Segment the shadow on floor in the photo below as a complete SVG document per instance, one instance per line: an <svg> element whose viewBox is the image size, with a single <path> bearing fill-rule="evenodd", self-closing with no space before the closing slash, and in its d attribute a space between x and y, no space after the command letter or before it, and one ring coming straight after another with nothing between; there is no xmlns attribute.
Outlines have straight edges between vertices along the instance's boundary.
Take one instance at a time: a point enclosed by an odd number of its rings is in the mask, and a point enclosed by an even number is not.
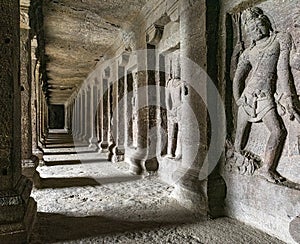
<svg viewBox="0 0 300 244"><path fill-rule="evenodd" d="M37 215L37 221L35 226L35 230L31 238L31 244L44 243L52 243L64 241L69 241L92 237L100 236L104 237L109 234L113 234L137 231L145 231L153 229L159 229L164 226L178 226L183 224L197 222L196 219L191 220L187 220L185 216L177 218L178 220L162 222L150 221L128 221L100 216L75 217L52 213L43 213L39 212ZM175 213L170 213L170 216L179 215L181 214L177 212Z"/></svg>
<svg viewBox="0 0 300 244"><path fill-rule="evenodd" d="M36 184L36 187L40 189L51 188L61 188L74 187L93 186L97 186L101 185L117 183L134 181L142 179L142 177L140 176L134 175L132 175L127 176L121 176L97 178L78 177L70 178L41 178L41 176L38 180L38 184Z"/></svg>
<svg viewBox="0 0 300 244"><path fill-rule="evenodd" d="M39 189L50 188L62 188L73 187L92 186L97 186L101 184L92 178L80 177L75 177L73 178L39 178L38 183L39 184L35 184Z"/></svg>
<svg viewBox="0 0 300 244"><path fill-rule="evenodd" d="M52 161L44 161L44 162L46 166L50 166L67 165L72 165L86 163L96 163L107 162L107 159L103 159L99 158L101 159L90 159L74 160L68 160Z"/></svg>
<svg viewBox="0 0 300 244"><path fill-rule="evenodd" d="M95 153L95 151L89 150L81 150L77 152L74 148L74 150L68 151L67 150L63 151L44 151L44 155L65 155L74 154L89 153Z"/></svg>

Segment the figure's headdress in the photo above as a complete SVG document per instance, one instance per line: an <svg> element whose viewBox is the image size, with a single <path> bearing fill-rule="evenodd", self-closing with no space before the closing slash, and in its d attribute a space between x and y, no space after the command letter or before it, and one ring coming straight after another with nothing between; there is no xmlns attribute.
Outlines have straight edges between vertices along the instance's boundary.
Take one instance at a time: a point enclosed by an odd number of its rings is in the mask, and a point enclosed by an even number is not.
<svg viewBox="0 0 300 244"><path fill-rule="evenodd" d="M246 9L244 12L243 11L241 18L242 18L242 22L246 27L248 24L248 23L254 20L258 19L262 21L263 23L267 25L267 26L270 30L272 33L273 29L271 23L268 17L264 14L263 10L257 7L254 7Z"/></svg>

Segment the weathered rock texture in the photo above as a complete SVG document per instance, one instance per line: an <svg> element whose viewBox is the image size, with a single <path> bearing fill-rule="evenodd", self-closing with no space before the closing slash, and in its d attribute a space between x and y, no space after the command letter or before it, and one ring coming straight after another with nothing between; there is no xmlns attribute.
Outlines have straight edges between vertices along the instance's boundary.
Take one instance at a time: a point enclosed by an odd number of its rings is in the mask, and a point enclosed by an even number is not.
<svg viewBox="0 0 300 244"><path fill-rule="evenodd" d="M49 89L51 101L57 103L65 103L68 98L85 79L95 66L99 60L105 56L107 51L114 41L121 33L122 30L131 24L131 20L135 16L146 1L128 0L120 2L112 0L106 1L82 1L76 2L67 0L61 1L52 0L50 1L45 1L43 7L44 18L45 48L45 55L47 55L47 64L45 68L49 79Z"/></svg>
<svg viewBox="0 0 300 244"><path fill-rule="evenodd" d="M0 138L0 183L2 201L0 217L4 225L9 218L21 223L25 217L34 215L34 209L28 215L24 215L27 209L34 208L34 202L29 200L30 184L21 176L20 151L22 143L22 159L30 159L32 151L37 153L42 161L42 153L55 153L52 148L66 145L52 143L56 138L49 134L49 128L63 127L75 143L73 152L87 150L96 154L106 152L105 156L117 165L126 163L132 173L143 177L155 175L172 186L172 195L181 205L206 216L216 217L227 215L250 224L291 243L299 240L300 192L299 164L300 140L299 122L300 32L299 1L263 0L149 0L113 0L101 1L91 0L73 1L69 0L21 1L26 8L21 8L21 43L19 29L19 7L16 1L0 1L2 14L1 71L2 84L0 92L1 113L0 124L1 133ZM65 109L60 116L53 109L57 106ZM17 199L16 205L9 205L11 194ZM22 126L20 127L20 108L22 108ZM92 202L88 202L88 209L95 207ZM71 179L72 183L80 183L80 179ZM143 195L149 192L149 187L144 189ZM61 182L54 179L56 187Z"/></svg>
<svg viewBox="0 0 300 244"><path fill-rule="evenodd" d="M220 80L226 81L223 85L223 93L226 103L228 143L225 164L221 167L227 188L226 206L225 210L228 215L249 223L290 243L294 243L299 239L298 234L290 232L299 215L299 208L300 190L299 183L299 138L300 128L297 110L299 106L299 79L297 55L299 34L297 25L299 8L299 2L274 1L245 1L221 2L221 12L220 65L221 69ZM250 7L259 7L259 9L251 9L252 12L258 11L260 16L266 15L270 22L265 32L261 37L253 35L254 29L244 28L251 25L254 18L249 11L245 14L244 10ZM237 87L234 83L243 79L240 74L245 77L247 68L252 69L244 86ZM242 131L243 117L248 119L251 130ZM238 94L242 96L240 100L235 101L232 96ZM240 143L241 134L246 135ZM235 149L232 148L235 138ZM272 26L272 30L268 33L268 29ZM246 64L248 59L251 67ZM265 26L268 21L262 21ZM252 108L253 115L248 108ZM249 92L253 88L253 93Z"/></svg>
<svg viewBox="0 0 300 244"><path fill-rule="evenodd" d="M0 143L0 166L1 170L0 181L0 242L5 243L22 243L28 240L36 214L36 203L30 196L32 184L27 178L21 175L21 104L19 63L20 59L20 30L19 1L0 1L3 17L0 21L1 43L0 74L1 80L0 99L1 109L0 126L1 130Z"/></svg>

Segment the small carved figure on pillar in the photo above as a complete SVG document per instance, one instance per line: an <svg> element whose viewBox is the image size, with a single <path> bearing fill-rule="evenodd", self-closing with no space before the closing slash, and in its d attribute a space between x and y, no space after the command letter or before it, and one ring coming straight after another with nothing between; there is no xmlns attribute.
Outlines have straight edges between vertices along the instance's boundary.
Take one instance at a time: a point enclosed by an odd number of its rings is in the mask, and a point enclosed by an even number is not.
<svg viewBox="0 0 300 244"><path fill-rule="evenodd" d="M273 31L270 21L261 9L255 7L245 10L242 16L242 20L251 39L251 45L244 51L240 57L233 81L233 89L234 97L238 106L237 125L235 143L235 150L245 156L257 156L250 152L245 151L244 148L247 143L251 123L263 122L266 126L270 133L265 150L262 167L256 172L271 182L280 182L286 179L276 171L287 134L287 131L279 114L277 108L278 98L284 103L278 107L282 108L289 113L291 119L295 118L299 118L298 112L294 105L289 82L290 76L289 58L293 43L290 35L285 33L277 33ZM279 86L282 94L276 93Z"/></svg>
<svg viewBox="0 0 300 244"><path fill-rule="evenodd" d="M182 82L180 77L175 76L174 78L172 77L168 80L167 85L166 104L167 108L168 128L168 138L167 157L173 158L174 156L177 160L181 159L182 155L181 134L181 109L182 101L181 97L182 93Z"/></svg>

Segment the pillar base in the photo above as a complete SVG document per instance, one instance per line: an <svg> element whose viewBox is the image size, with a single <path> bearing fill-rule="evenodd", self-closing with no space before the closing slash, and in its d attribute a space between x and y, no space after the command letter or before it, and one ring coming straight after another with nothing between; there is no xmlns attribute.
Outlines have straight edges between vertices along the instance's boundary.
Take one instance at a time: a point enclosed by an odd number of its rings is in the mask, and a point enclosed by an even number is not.
<svg viewBox="0 0 300 244"><path fill-rule="evenodd" d="M39 150L43 151L43 149L45 146L45 142L41 140L38 141L38 146Z"/></svg>
<svg viewBox="0 0 300 244"><path fill-rule="evenodd" d="M33 149L32 154L37 157L38 157L39 160L42 160L43 158L43 151L39 148L35 148L37 149Z"/></svg>
<svg viewBox="0 0 300 244"><path fill-rule="evenodd" d="M1 211L0 220L0 239L0 243L27 243L35 220L37 210L36 203L30 196L31 191L32 187L32 182L25 177L26 176L21 176L15 188L10 190L4 191L1 192L0 201L0 213Z"/></svg>
<svg viewBox="0 0 300 244"><path fill-rule="evenodd" d="M127 148L125 156L125 161L129 163L129 170L132 174L139 175L149 175L145 166L145 161L146 155L145 151L138 148Z"/></svg>
<svg viewBox="0 0 300 244"><path fill-rule="evenodd" d="M23 219L17 222L8 224L4 224L0 225L0 243L29 243L29 239L35 222L36 217L37 207L36 202L32 199L34 198L29 198L27 208Z"/></svg>
<svg viewBox="0 0 300 244"><path fill-rule="evenodd" d="M89 139L89 148L90 148L96 151L98 150L98 142L97 138L93 137Z"/></svg>
<svg viewBox="0 0 300 244"><path fill-rule="evenodd" d="M207 216L208 214L207 198L206 197L203 193L195 192L177 185L176 184L175 188L171 194L171 197L175 198L181 206L185 207L186 208L196 214L204 216Z"/></svg>
<svg viewBox="0 0 300 244"><path fill-rule="evenodd" d="M199 175L199 170L188 168L179 168L173 173L172 177L175 183L176 181L174 192L173 190L172 195L179 203L179 204L192 211L199 214L204 215L208 215L209 210L208 206L207 187L207 179L201 181L198 179Z"/></svg>
<svg viewBox="0 0 300 244"><path fill-rule="evenodd" d="M22 174L28 178L28 179L33 180L33 176L35 173L40 161L38 157L34 155L32 155L30 159L23 159L22 162Z"/></svg>
<svg viewBox="0 0 300 244"><path fill-rule="evenodd" d="M126 151L125 158L124 160L129 163L129 168L132 174L141 175L147 176L146 175L152 174L158 171L159 165L156 157L155 157L151 159L147 159L147 150L143 149L135 148L137 149L131 148L127 148Z"/></svg>
<svg viewBox="0 0 300 244"><path fill-rule="evenodd" d="M144 163L142 160L130 159L129 171L133 174L136 175L147 175L147 172L145 168Z"/></svg>
<svg viewBox="0 0 300 244"><path fill-rule="evenodd" d="M114 141L110 141L112 142L109 142L108 149L109 154L108 152L108 158L106 158L110 161L112 161L112 158L114 153L114 149L116 146L116 145Z"/></svg>
<svg viewBox="0 0 300 244"><path fill-rule="evenodd" d="M176 160L173 158L171 158L166 155L159 159L159 167L158 174L161 180L173 186L174 185L176 184L179 179L174 179L176 178L172 177L174 173L182 164L182 161L180 160Z"/></svg>
<svg viewBox="0 0 300 244"><path fill-rule="evenodd" d="M108 152L108 142L104 141L100 142L98 144L99 149L98 150L99 153L104 153Z"/></svg>
<svg viewBox="0 0 300 244"><path fill-rule="evenodd" d="M113 149L112 162L115 163L124 161L124 156L125 152L124 154L125 150L124 147L121 147L115 146Z"/></svg>

